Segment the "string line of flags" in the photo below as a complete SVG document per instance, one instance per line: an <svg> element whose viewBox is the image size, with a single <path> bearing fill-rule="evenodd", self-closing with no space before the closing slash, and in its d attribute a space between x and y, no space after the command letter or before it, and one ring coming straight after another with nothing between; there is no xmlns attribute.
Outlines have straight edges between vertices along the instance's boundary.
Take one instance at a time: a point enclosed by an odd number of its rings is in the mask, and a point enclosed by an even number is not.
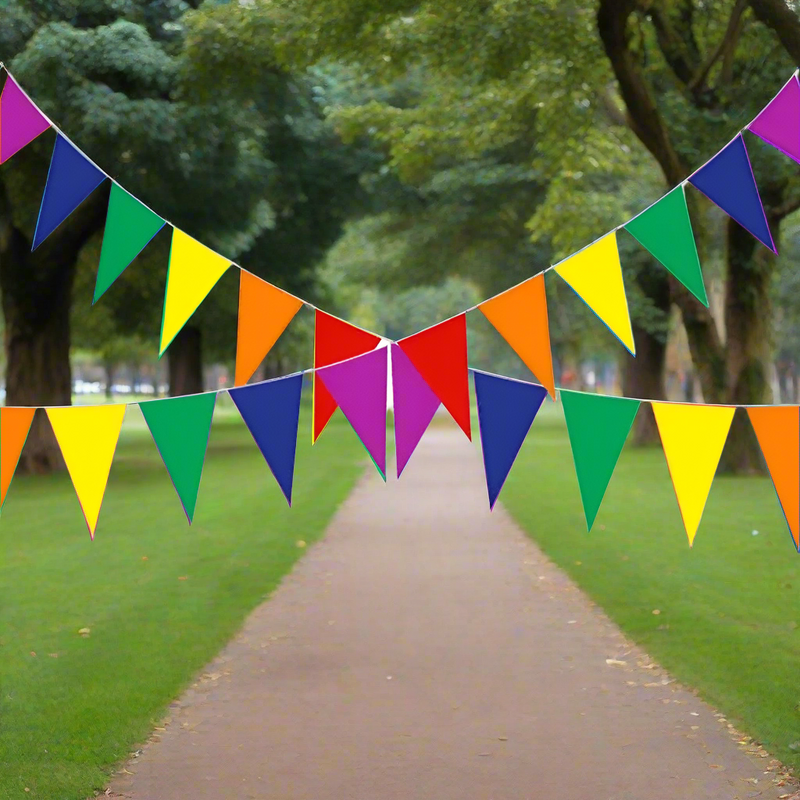
<svg viewBox="0 0 800 800"><path fill-rule="evenodd" d="M625 229L707 307L708 301L685 195L687 183L699 190L770 250L777 254L741 131L711 159L647 209L547 270L455 316L394 343L328 313L250 273L182 231L133 196L92 161L49 120L8 72L0 97L0 164L52 127L57 135L32 244L34 250L107 178L112 183L93 301L97 302L163 227L172 228L159 352L161 356L225 272L233 266L240 270L238 330L234 388L227 389L288 502L291 498L303 372L259 383L247 383L276 341L305 304L315 313L312 416L312 443L320 436L336 409L340 408L385 480L388 371L391 365L397 475L401 473L441 404L471 440L470 373L474 383L489 502L492 508L546 395L556 398L544 277L551 270L574 290L634 356L635 350L617 242L618 231ZM737 406L661 402L560 390L587 526L590 530L638 410L643 401L652 405L689 542L693 542ZM95 406L45 407L93 538L127 403ZM217 392L138 403L190 523L193 518ZM796 548L800 551L800 408L796 406L745 407L755 430ZM465 314L478 309L522 359L539 383L521 381L469 368ZM797 71L746 129L800 164L800 84ZM36 408L0 408L0 508L5 498Z"/></svg>

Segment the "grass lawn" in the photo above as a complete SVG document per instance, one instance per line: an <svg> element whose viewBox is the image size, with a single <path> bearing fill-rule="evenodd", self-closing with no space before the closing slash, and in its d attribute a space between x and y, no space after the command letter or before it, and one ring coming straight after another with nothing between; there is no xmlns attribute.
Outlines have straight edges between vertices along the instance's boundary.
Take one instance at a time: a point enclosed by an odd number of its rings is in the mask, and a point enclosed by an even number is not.
<svg viewBox="0 0 800 800"><path fill-rule="evenodd" d="M0 798L36 798L82 800L104 786L110 768L147 737L166 707L237 630L248 612L270 593L302 552L297 540L316 540L369 459L339 412L311 452L309 413L302 415L292 511L227 396L218 402L194 523L189 529L179 501L137 408L128 410L93 544L67 474L39 478L17 477L11 486L0 528ZM77 634L81 628L90 628L88 639Z"/></svg>
<svg viewBox="0 0 800 800"><path fill-rule="evenodd" d="M723 477L715 480L693 549L689 549L662 450L658 448L624 450L591 533L587 534L568 438L559 406L547 403L534 424L500 499L532 538L613 618L620 627L680 681L699 690L702 696L789 766L800 767L800 598L800 565L770 479Z"/></svg>

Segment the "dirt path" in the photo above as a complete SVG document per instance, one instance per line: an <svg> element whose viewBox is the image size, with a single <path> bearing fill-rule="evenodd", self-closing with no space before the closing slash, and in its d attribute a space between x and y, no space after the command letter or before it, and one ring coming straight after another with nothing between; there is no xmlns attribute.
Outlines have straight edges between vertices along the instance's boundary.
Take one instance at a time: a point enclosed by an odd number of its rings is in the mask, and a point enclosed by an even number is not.
<svg viewBox="0 0 800 800"><path fill-rule="evenodd" d="M768 761L742 752L714 711L655 670L513 524L501 508L489 515L479 457L462 435L449 429L430 430L400 482L384 486L378 477L368 473L333 520L325 540L315 545L269 601L254 612L239 635L174 709L169 724L111 787L113 793L139 800L665 800L756 798L771 800L792 790L775 788L765 770Z"/></svg>

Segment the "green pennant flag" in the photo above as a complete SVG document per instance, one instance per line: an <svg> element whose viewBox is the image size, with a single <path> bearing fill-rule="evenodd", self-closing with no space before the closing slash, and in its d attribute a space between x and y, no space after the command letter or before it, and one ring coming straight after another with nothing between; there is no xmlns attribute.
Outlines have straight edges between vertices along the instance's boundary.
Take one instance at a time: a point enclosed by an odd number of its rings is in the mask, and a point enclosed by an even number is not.
<svg viewBox="0 0 800 800"><path fill-rule="evenodd" d="M707 307L709 306L693 232L686 202L683 185L680 185L625 225L625 229L702 302Z"/></svg>
<svg viewBox="0 0 800 800"><path fill-rule="evenodd" d="M216 397L216 393L209 393L141 402L140 408L159 452L171 478L190 524L194 514L210 431Z"/></svg>
<svg viewBox="0 0 800 800"><path fill-rule="evenodd" d="M97 301L159 231L166 222L117 184L112 183L104 235L94 294L93 303Z"/></svg>
<svg viewBox="0 0 800 800"><path fill-rule="evenodd" d="M627 437L630 431L640 404L639 400L560 390L560 396L564 411L577 476L588 529L591 529Z"/></svg>

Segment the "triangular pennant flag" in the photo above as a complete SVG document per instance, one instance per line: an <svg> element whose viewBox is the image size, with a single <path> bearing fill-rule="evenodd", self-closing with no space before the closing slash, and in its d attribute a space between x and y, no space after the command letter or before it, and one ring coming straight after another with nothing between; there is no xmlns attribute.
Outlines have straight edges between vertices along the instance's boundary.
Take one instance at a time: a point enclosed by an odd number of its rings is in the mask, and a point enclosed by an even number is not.
<svg viewBox="0 0 800 800"><path fill-rule="evenodd" d="M399 341L399 346L408 357L416 369L467 436L471 440L471 420L470 415L466 315L462 314Z"/></svg>
<svg viewBox="0 0 800 800"><path fill-rule="evenodd" d="M317 370L317 374L342 411L371 457L384 480L386 473L386 424L387 406L388 348L381 347L363 355Z"/></svg>
<svg viewBox="0 0 800 800"><path fill-rule="evenodd" d="M374 350L381 341L380 337L316 309L315 318L314 361L315 370ZM319 380L316 371L313 378L312 443L316 441L337 408L337 404L329 391Z"/></svg>
<svg viewBox="0 0 800 800"><path fill-rule="evenodd" d="M778 94L749 125L748 129L763 140L796 161L800 162L800 82L796 73L784 86Z"/></svg>
<svg viewBox="0 0 800 800"><path fill-rule="evenodd" d="M684 525L691 546L695 537L735 411L733 407L653 402L652 406Z"/></svg>
<svg viewBox="0 0 800 800"><path fill-rule="evenodd" d="M397 474L399 478L440 404L439 399L420 375L404 352L396 343L392 343L391 351L393 406Z"/></svg>
<svg viewBox="0 0 800 800"><path fill-rule="evenodd" d="M230 395L280 487L290 506L291 502L299 415L303 378L303 372L298 374L228 390Z"/></svg>
<svg viewBox="0 0 800 800"><path fill-rule="evenodd" d="M173 230L165 296L159 354L161 356L175 337L210 291L230 266L230 261L176 228Z"/></svg>
<svg viewBox="0 0 800 800"><path fill-rule="evenodd" d="M569 284L578 295L620 340L631 353L636 355L615 232L613 231L554 267L556 273Z"/></svg>
<svg viewBox="0 0 800 800"><path fill-rule="evenodd" d="M555 399L555 391L544 276L541 274L479 305L480 310L514 350L542 384L547 388L551 396Z"/></svg>
<svg viewBox="0 0 800 800"><path fill-rule="evenodd" d="M32 249L36 249L105 179L106 175L69 141L59 133L55 143L35 231Z"/></svg>
<svg viewBox="0 0 800 800"><path fill-rule="evenodd" d="M640 404L638 400L563 390L560 393L588 530L591 530L605 493L633 423Z"/></svg>
<svg viewBox="0 0 800 800"><path fill-rule="evenodd" d="M756 434L796 548L800 551L800 409L796 406L776 406L770 407L747 408L747 412Z"/></svg>
<svg viewBox="0 0 800 800"><path fill-rule="evenodd" d="M93 539L108 478L126 409L124 404L47 408L46 411L71 478L92 539Z"/></svg>
<svg viewBox="0 0 800 800"><path fill-rule="evenodd" d="M679 185L639 215L626 224L625 229L707 307L709 305L695 241L685 197L684 186Z"/></svg>
<svg viewBox="0 0 800 800"><path fill-rule="evenodd" d="M245 271L241 271L239 299L237 344L235 374L235 385L240 386L246 384L289 323L303 305L303 301Z"/></svg>
<svg viewBox="0 0 800 800"><path fill-rule="evenodd" d="M4 407L0 411L0 507L2 507L31 426L34 415L36 409L30 408Z"/></svg>
<svg viewBox="0 0 800 800"><path fill-rule="evenodd" d="M0 99L0 163L4 162L50 127L50 123L20 88L16 82L9 76L6 81Z"/></svg>
<svg viewBox="0 0 800 800"><path fill-rule="evenodd" d="M208 442L216 397L215 392L141 402L139 406L181 502L190 525L193 519Z"/></svg>
<svg viewBox="0 0 800 800"><path fill-rule="evenodd" d="M752 170L743 138L740 134L687 180L727 214L767 247L777 254Z"/></svg>
<svg viewBox="0 0 800 800"><path fill-rule="evenodd" d="M106 222L94 294L93 303L97 301L161 229L166 222L117 184L113 183L111 189Z"/></svg>
<svg viewBox="0 0 800 800"><path fill-rule="evenodd" d="M541 386L483 372L473 369L481 441L490 508L493 508L513 464L537 414L547 394L547 390Z"/></svg>

